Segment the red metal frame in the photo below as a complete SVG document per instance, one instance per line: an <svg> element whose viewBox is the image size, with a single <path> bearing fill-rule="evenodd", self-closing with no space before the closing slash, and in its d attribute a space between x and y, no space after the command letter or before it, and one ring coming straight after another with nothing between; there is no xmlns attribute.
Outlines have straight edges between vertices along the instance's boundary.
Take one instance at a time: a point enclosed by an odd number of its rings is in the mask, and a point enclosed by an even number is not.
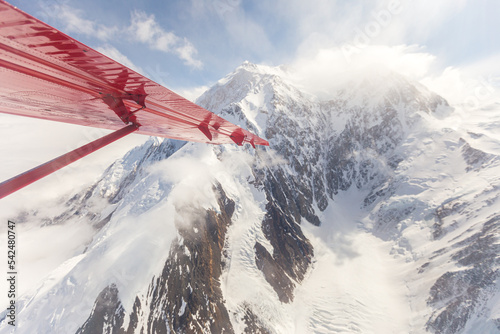
<svg viewBox="0 0 500 334"><path fill-rule="evenodd" d="M109 134L92 142L56 158L52 160L1 183L0 184L0 199L7 196L16 191L52 173L62 168L115 141L133 132L138 130L138 126L134 125L129 125L119 130Z"/></svg>

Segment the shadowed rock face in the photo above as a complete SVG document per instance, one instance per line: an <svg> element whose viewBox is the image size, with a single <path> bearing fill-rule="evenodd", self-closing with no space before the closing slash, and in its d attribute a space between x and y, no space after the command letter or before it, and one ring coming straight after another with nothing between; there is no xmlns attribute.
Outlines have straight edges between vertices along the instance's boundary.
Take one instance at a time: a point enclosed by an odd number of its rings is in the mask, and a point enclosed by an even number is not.
<svg viewBox="0 0 500 334"><path fill-rule="evenodd" d="M281 302L286 303L293 301L293 292L295 285L291 279L286 274L281 264L277 262L269 252L258 242L255 245L255 259L257 267L262 271L266 280L275 290Z"/></svg>
<svg viewBox="0 0 500 334"><path fill-rule="evenodd" d="M277 203L269 202L267 206L267 213L262 224L262 228L266 237L274 248L272 256L260 243L256 242L255 247L255 259L257 267L262 271L266 280L275 290L281 302L287 303L293 301L293 292L297 283L301 282L312 260L313 254L313 248L309 241L303 234L299 225L294 222L293 217L282 211Z"/></svg>
<svg viewBox="0 0 500 334"><path fill-rule="evenodd" d="M120 328L122 327L125 313L118 296L118 290L114 284L112 284L101 291L97 298L89 318L75 334L82 334L103 333L107 334L116 333L126 333Z"/></svg>
<svg viewBox="0 0 500 334"><path fill-rule="evenodd" d="M162 274L150 288L152 293L148 332L166 333L168 329L181 333L199 333L203 332L220 333L232 333L233 329L224 303L219 280L221 274L223 262L223 250L226 231L231 222L231 217L234 210L234 202L227 198L220 185L215 190L219 198L220 213L210 210L204 211L200 209L194 212L195 219L189 224L177 226L179 234L182 239L177 239L172 244L169 257L166 263Z"/></svg>

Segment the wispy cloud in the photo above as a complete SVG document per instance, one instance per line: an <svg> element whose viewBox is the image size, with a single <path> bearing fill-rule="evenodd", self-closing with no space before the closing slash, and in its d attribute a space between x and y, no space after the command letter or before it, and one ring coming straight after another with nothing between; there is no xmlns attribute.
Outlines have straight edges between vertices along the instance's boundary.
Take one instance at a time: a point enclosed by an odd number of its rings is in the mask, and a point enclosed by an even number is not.
<svg viewBox="0 0 500 334"><path fill-rule="evenodd" d="M470 108L474 108L495 103L500 104L500 53L462 67L447 67L442 72L432 73L421 80L422 83L437 93L447 98L449 102L455 105L461 105Z"/></svg>
<svg viewBox="0 0 500 334"><path fill-rule="evenodd" d="M62 29L67 33L74 33L85 34L83 35L94 37L102 41L108 41L114 38L120 31L119 27L100 24L91 20L84 18L85 14L83 11L69 6L65 4L51 3L50 6L43 7L45 16L51 19L55 19L62 24Z"/></svg>
<svg viewBox="0 0 500 334"><path fill-rule="evenodd" d="M429 74L435 62L435 56L423 51L420 47L402 45L394 46L368 45L358 52L351 54L347 57L342 47L334 47L319 49L313 54L308 54L298 57L291 65L293 72L291 79L298 85L321 98L329 98L331 94L336 92L337 88L345 85L347 81L354 79L358 76L367 74L378 69L383 69L402 74L415 80L420 80Z"/></svg>
<svg viewBox="0 0 500 334"><path fill-rule="evenodd" d="M131 16L130 23L127 27L123 26L110 26L85 18L86 14L84 11L71 7L65 4L51 4L44 6L44 16L51 21L56 21L61 25L64 32L71 34L81 34L91 38L97 38L98 40L110 43L118 40L129 40L132 35L132 41L143 43L148 45L151 49L175 55L191 68L198 69L202 68L203 64L197 57L198 52L195 46L186 38L177 36L174 32L165 30L156 20L153 14L149 15L142 11L132 11ZM108 43L107 45L100 48L108 55L117 60L128 60L128 66L132 68L138 68L122 55L118 51L115 47L110 47ZM112 56L118 56L118 59Z"/></svg>
<svg viewBox="0 0 500 334"><path fill-rule="evenodd" d="M153 49L168 53L173 53L183 60L185 64L193 68L200 68L204 65L200 60L196 59L197 50L188 39L179 37L175 34L173 32L164 30L158 23L153 14L149 15L141 11L133 11L131 15L131 25L129 30L136 39L137 40L148 45Z"/></svg>

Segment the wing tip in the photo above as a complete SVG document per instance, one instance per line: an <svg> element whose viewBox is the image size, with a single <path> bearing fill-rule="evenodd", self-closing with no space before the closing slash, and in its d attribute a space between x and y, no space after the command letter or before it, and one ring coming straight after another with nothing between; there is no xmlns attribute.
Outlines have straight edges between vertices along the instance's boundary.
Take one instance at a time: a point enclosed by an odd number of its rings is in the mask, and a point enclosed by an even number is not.
<svg viewBox="0 0 500 334"><path fill-rule="evenodd" d="M255 150L256 148L256 146L270 146L269 142L268 141L256 136L253 136L248 142Z"/></svg>

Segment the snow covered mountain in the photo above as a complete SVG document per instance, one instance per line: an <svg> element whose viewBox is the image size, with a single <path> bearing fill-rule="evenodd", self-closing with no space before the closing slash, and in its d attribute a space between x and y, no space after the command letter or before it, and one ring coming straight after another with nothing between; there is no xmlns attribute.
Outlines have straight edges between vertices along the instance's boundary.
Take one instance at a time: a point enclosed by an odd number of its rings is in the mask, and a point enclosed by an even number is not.
<svg viewBox="0 0 500 334"><path fill-rule="evenodd" d="M60 226L66 234L86 226L86 237L77 238L59 265L18 300L18 333L459 333L500 333L500 242L500 105L474 110L474 117L465 117L444 100L421 85L395 73L379 70L346 84L325 102L296 88L284 69L244 63L201 96L196 103L268 139L271 147L212 146L153 138L111 165L96 183L52 208L20 213L17 221L37 233ZM0 333L12 333L3 313Z"/></svg>

